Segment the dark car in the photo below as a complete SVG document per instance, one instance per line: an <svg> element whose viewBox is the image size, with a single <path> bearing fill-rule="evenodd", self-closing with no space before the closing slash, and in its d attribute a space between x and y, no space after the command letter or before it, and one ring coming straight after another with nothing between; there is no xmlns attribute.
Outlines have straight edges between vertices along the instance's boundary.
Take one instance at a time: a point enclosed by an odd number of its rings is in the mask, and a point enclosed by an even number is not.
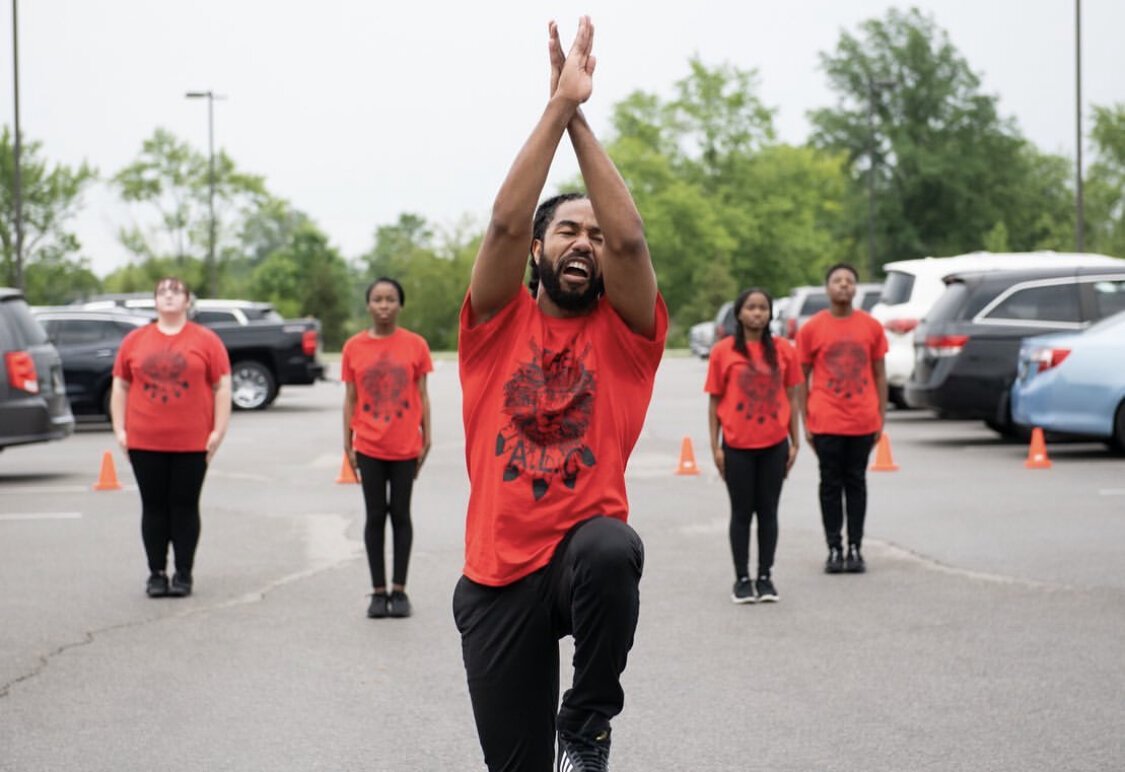
<svg viewBox="0 0 1125 772"><path fill-rule="evenodd" d="M311 318L286 320L268 303L240 300L200 299L193 302L189 317L213 330L223 342L231 361L233 407L242 410L262 410L272 404L283 386L313 384L324 377L324 366L318 360L321 343L319 321ZM151 294L100 295L75 307L87 310L103 310L122 307L137 313L154 313L155 301Z"/></svg>
<svg viewBox="0 0 1125 772"><path fill-rule="evenodd" d="M62 439L73 433L74 421L66 396L61 359L45 332L32 315L22 293L14 289L0 287L0 450L8 446Z"/></svg>
<svg viewBox="0 0 1125 772"><path fill-rule="evenodd" d="M952 274L945 278L946 290L919 325L915 334L915 369L904 390L910 406L933 409L942 417L981 419L1001 434L1014 435L1019 432L1012 420L1009 401L1010 388L1016 376L1020 343L1026 337L1051 332L1080 330L1121 309L1125 268L1063 268Z"/></svg>
<svg viewBox="0 0 1125 772"><path fill-rule="evenodd" d="M118 308L83 310L70 307L32 309L34 314L58 350L62 359L67 395L75 416L108 417L113 367L120 344L128 333L151 322L152 317Z"/></svg>

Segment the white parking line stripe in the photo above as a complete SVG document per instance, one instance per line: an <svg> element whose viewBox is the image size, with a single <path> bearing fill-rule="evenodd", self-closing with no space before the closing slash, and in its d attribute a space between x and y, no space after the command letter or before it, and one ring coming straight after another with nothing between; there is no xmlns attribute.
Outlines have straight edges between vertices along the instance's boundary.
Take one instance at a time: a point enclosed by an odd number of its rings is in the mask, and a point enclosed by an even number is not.
<svg viewBox="0 0 1125 772"><path fill-rule="evenodd" d="M0 515L0 521L50 520L71 519L79 519L83 516L81 512L57 512L53 513L47 512L45 513L17 513Z"/></svg>
<svg viewBox="0 0 1125 772"><path fill-rule="evenodd" d="M86 493L93 492L93 482L89 485L63 485L57 486L0 488L0 495L40 495ZM137 491L137 485L123 484L121 491Z"/></svg>

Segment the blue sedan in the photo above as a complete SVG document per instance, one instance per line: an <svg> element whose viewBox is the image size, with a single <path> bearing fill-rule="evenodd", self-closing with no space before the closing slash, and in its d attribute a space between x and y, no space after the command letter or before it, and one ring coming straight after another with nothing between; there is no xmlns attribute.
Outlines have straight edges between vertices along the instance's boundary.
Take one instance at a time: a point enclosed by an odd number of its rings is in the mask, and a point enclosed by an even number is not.
<svg viewBox="0 0 1125 772"><path fill-rule="evenodd" d="M1018 375L1011 392L1011 408L1014 422L1027 427L1039 427L1047 431L1105 440L1120 450L1125 450L1125 311L1100 321L1083 332L1050 334L1024 339L1021 346Z"/></svg>

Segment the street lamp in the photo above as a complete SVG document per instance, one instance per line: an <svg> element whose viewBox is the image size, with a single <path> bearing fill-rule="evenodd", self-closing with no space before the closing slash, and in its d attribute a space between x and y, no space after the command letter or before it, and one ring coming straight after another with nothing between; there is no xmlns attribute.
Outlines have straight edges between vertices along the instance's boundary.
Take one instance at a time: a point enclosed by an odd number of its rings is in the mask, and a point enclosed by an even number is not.
<svg viewBox="0 0 1125 772"><path fill-rule="evenodd" d="M1076 60L1076 234L1076 251L1080 253L1084 252L1084 208L1082 148L1083 141L1082 130L1082 100L1081 77L1081 0L1075 0Z"/></svg>
<svg viewBox="0 0 1125 772"><path fill-rule="evenodd" d="M187 92L185 96L190 99L206 98L208 102L209 163L209 194L208 198L209 214L209 236L207 266L208 295L214 297L217 293L217 269L215 255L216 233L216 221L214 207L215 181L214 135L213 126L213 104L216 99L226 98L215 94L212 90Z"/></svg>
<svg viewBox="0 0 1125 772"><path fill-rule="evenodd" d="M868 135L868 154L869 158L868 181L868 265L870 280L875 281L877 273L875 238L875 187L874 180L876 143L875 141L874 115L876 98L881 90L892 88L897 85L896 81L868 79L868 109L867 113Z"/></svg>
<svg viewBox="0 0 1125 772"><path fill-rule="evenodd" d="M14 286L22 291L25 287L22 262L23 254L22 180L21 155L21 136L19 90L18 24L17 15L17 0L12 0L13 75L14 85L13 186L14 221L15 228L14 273L12 277Z"/></svg>

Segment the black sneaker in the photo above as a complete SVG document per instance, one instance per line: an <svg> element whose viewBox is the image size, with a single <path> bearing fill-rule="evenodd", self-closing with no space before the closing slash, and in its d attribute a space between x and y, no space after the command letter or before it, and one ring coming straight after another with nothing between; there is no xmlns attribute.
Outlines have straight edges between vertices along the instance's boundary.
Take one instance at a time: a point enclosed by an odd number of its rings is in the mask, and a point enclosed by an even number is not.
<svg viewBox="0 0 1125 772"><path fill-rule="evenodd" d="M853 544L848 547L844 570L849 573L864 573L866 569L864 560L860 552L859 546Z"/></svg>
<svg viewBox="0 0 1125 772"><path fill-rule="evenodd" d="M385 618L388 613L388 596L384 593L372 593L370 604L367 611L367 617L372 619L379 618Z"/></svg>
<svg viewBox="0 0 1125 772"><path fill-rule="evenodd" d="M409 617L412 612L411 605L407 595L404 591L397 590L392 592L387 601L387 616L395 618L402 618Z"/></svg>
<svg viewBox="0 0 1125 772"><path fill-rule="evenodd" d="M173 575L170 586L167 594L172 597L186 597L192 595L192 579L177 573Z"/></svg>
<svg viewBox="0 0 1125 772"><path fill-rule="evenodd" d="M779 596L769 576L764 576L756 579L756 590L759 602L766 603L779 601Z"/></svg>
<svg viewBox="0 0 1125 772"><path fill-rule="evenodd" d="M148 579L146 585L146 595L151 598L164 597L169 594L169 581L167 575L163 573L152 573Z"/></svg>
<svg viewBox="0 0 1125 772"><path fill-rule="evenodd" d="M842 553L840 547L830 547L828 557L825 564L825 572L829 574L836 574L841 573L844 569L844 562Z"/></svg>
<svg viewBox="0 0 1125 772"><path fill-rule="evenodd" d="M610 729L605 729L592 736L581 736L561 729L558 734L558 759L557 772L607 772L610 747Z"/></svg>
<svg viewBox="0 0 1125 772"><path fill-rule="evenodd" d="M741 577L735 583L732 590L731 599L733 603L740 604L748 604L757 602L754 589L754 583L747 577Z"/></svg>

